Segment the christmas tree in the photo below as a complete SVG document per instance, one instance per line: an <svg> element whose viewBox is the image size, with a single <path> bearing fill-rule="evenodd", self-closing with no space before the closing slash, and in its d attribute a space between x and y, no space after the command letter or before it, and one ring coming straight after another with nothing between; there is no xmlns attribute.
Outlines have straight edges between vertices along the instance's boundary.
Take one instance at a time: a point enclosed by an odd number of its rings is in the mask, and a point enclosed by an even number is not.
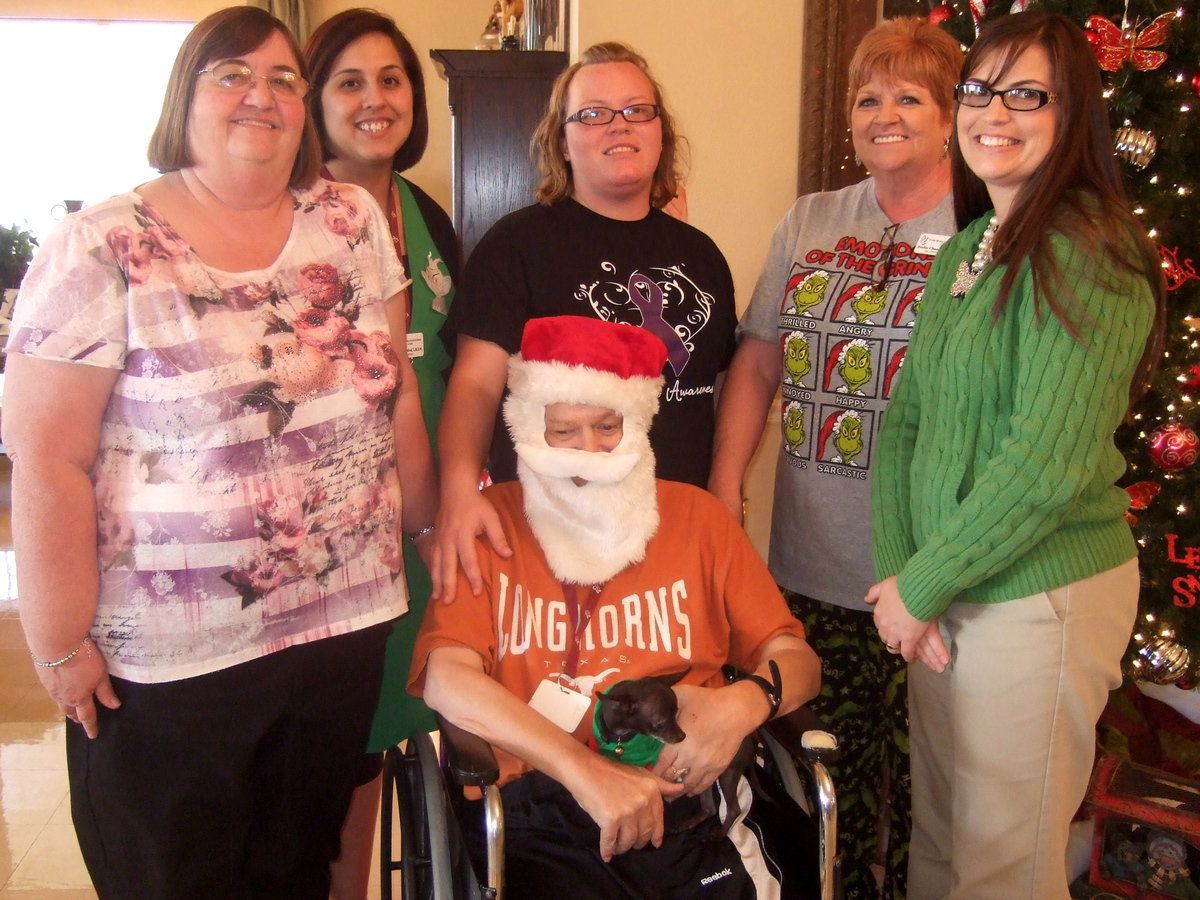
<svg viewBox="0 0 1200 900"><path fill-rule="evenodd" d="M928 15L968 47L987 20L1035 7L1062 14L1078 23L1096 52L1109 108L1114 147L1132 206L1160 251L1167 280L1167 331L1163 355L1150 389L1118 432L1117 441L1129 464L1123 484L1131 496L1129 519L1139 545L1142 580L1138 618L1126 662L1131 677L1184 686L1200 685L1200 465L1197 460L1200 408L1200 198L1196 189L1200 166L1200 20L1197 0L1171 4L1160 0L1000 0L962 0L932 6L902 1L887 4L887 15Z"/></svg>
<svg viewBox="0 0 1200 900"><path fill-rule="evenodd" d="M1149 391L1117 438L1129 465L1125 483L1131 497L1130 519L1139 544L1142 579L1138 621L1128 658L1131 675L1160 683L1194 684L1200 661L1200 568L1200 468L1197 464L1198 397L1200 393L1200 280L1197 276L1200 217L1195 181L1200 174L1200 121L1193 110L1200 101L1200 28L1195 1L1178 6L1148 4L1116 10L1117 39L1131 52L1116 71L1106 76L1117 151L1122 158L1131 200L1161 252L1168 286L1167 335L1159 369ZM1107 45L1098 28L1092 40L1103 60Z"/></svg>

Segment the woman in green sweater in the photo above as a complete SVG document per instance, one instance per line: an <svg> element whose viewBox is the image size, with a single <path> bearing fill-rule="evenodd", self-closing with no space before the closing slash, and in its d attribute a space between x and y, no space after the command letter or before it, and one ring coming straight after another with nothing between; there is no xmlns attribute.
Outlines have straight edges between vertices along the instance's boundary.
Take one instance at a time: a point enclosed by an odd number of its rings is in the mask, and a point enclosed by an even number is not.
<svg viewBox="0 0 1200 900"><path fill-rule="evenodd" d="M1157 255L1128 209L1113 158L1096 62L1080 28L1062 16L1029 12L1005 16L986 26L963 62L953 146L955 210L960 232L942 247L929 275L921 315L879 437L873 485L874 556L880 581L867 594L884 644L910 664L913 794L909 898L1067 899L1065 851L1069 823L1085 793L1094 754L1094 727L1110 689L1120 682L1120 662L1137 610L1136 546L1123 517L1128 497L1115 484L1125 467L1111 437L1156 356L1161 331L1162 287Z"/></svg>

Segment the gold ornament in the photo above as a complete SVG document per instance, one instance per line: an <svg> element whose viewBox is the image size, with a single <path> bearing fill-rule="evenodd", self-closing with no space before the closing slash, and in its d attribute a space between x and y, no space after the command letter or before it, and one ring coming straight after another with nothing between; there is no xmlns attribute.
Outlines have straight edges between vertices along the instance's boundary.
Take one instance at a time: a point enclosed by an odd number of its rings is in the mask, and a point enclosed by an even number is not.
<svg viewBox="0 0 1200 900"><path fill-rule="evenodd" d="M1116 130L1114 137L1116 154L1140 170L1145 169L1155 156L1157 146L1156 137L1149 131L1128 126L1124 126Z"/></svg>

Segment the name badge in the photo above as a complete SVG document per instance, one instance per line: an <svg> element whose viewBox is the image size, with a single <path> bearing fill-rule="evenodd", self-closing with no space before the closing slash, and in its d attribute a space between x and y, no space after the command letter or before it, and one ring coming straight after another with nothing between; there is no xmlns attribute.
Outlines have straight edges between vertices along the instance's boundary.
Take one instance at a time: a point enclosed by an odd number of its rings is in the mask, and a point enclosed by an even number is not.
<svg viewBox="0 0 1200 900"><path fill-rule="evenodd" d="M591 707L591 700L579 692L566 687L556 681L547 679L540 682L529 702L531 707L566 732L573 733Z"/></svg>
<svg viewBox="0 0 1200 900"><path fill-rule="evenodd" d="M409 360L423 357L424 353L424 334L420 332L410 333L406 334L407 353Z"/></svg>
<svg viewBox="0 0 1200 900"><path fill-rule="evenodd" d="M919 239L914 246L914 252L918 254L931 256L935 255L943 244L949 239L950 235L940 235L936 234L922 233Z"/></svg>

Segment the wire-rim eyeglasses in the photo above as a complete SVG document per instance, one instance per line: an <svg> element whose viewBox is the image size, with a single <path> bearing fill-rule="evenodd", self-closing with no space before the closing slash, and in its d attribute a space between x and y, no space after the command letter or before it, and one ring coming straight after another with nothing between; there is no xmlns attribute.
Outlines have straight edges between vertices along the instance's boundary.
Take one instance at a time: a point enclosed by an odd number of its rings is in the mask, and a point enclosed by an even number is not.
<svg viewBox="0 0 1200 900"><path fill-rule="evenodd" d="M205 76L220 89L233 93L247 93L256 79L263 79L271 91L278 98L289 100L301 100L309 90L309 83L297 73L288 69L278 69L264 75L256 73L242 62L227 60L199 70L196 76Z"/></svg>

